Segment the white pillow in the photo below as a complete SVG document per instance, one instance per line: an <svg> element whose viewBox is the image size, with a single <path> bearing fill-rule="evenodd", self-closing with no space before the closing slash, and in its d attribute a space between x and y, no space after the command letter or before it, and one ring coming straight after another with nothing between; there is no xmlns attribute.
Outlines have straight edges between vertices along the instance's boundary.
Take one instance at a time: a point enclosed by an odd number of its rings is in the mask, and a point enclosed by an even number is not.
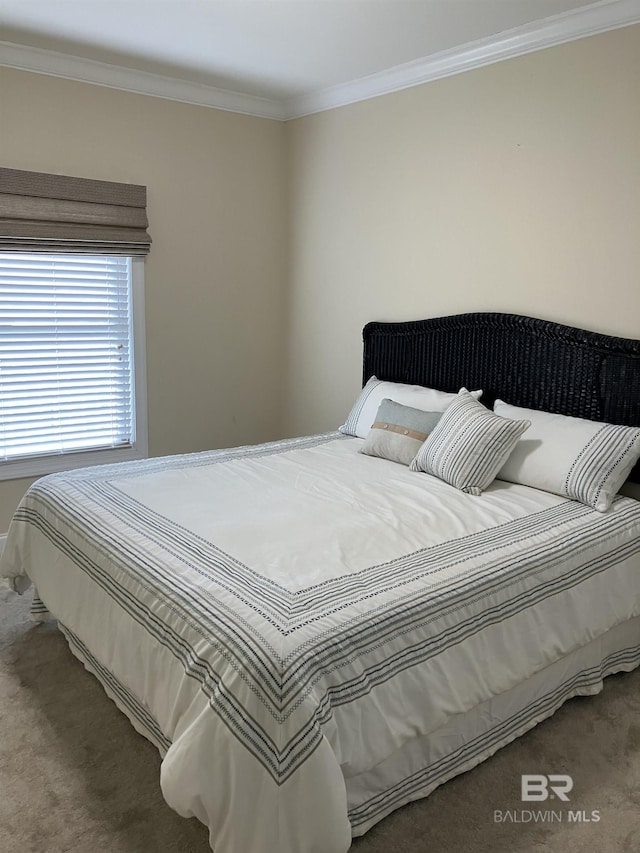
<svg viewBox="0 0 640 853"><path fill-rule="evenodd" d="M395 402L424 411L443 412L452 401L456 399L456 394L420 386L378 380L375 376L372 376L362 390L345 422L339 429L341 433L362 438L366 438L376 417L380 405L385 398ZM482 394L481 390L470 392L477 400Z"/></svg>
<svg viewBox="0 0 640 853"><path fill-rule="evenodd" d="M576 500L601 512L606 511L640 456L640 428L615 425L512 406L497 399L493 410L500 416L511 418L526 418L531 421L531 427L520 441L497 475L498 479L530 486Z"/></svg>
<svg viewBox="0 0 640 853"><path fill-rule="evenodd" d="M449 406L417 453L410 466L410 470L424 472L438 477L461 491L474 495L480 495L494 480L498 471L530 424L529 420L499 417L481 404L465 389L461 389L454 402Z"/></svg>

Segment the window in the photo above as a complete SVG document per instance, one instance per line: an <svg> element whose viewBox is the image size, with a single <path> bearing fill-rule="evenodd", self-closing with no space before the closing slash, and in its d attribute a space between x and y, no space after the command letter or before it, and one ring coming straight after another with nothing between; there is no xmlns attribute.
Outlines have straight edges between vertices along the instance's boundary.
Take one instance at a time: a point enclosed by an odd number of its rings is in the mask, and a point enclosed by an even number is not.
<svg viewBox="0 0 640 853"><path fill-rule="evenodd" d="M144 356L143 259L121 255L55 254L2 251L0 255L0 479L34 475L86 465L146 457L146 400Z"/></svg>
<svg viewBox="0 0 640 853"><path fill-rule="evenodd" d="M146 208L147 191L145 186L0 167L0 479L25 477L87 465L146 457L146 412L143 261L151 246Z"/></svg>

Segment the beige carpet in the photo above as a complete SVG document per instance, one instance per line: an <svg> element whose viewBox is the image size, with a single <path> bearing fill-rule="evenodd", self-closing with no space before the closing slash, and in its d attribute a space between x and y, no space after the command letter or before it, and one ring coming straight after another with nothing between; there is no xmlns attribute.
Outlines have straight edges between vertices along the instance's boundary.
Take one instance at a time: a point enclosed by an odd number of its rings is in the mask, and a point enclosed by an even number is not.
<svg viewBox="0 0 640 853"><path fill-rule="evenodd" d="M208 853L207 830L196 821L179 818L164 803L159 788L159 755L133 728L73 656L53 624L36 626L28 621L27 600L0 601L0 853ZM553 717L479 767L445 785L427 799L396 812L353 845L352 853L566 853L640 853L640 675L640 671L608 678L602 695L570 701ZM494 810L522 809L519 786L521 773L568 773L574 778L571 809L601 812L600 823L530 825L494 824ZM557 802L543 807L558 810Z"/></svg>

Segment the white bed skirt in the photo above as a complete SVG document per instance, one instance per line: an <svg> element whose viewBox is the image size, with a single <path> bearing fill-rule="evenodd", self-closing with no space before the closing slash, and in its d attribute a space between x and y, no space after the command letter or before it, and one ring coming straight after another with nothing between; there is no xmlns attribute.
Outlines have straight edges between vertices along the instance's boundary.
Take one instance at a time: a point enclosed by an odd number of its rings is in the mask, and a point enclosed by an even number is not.
<svg viewBox="0 0 640 853"><path fill-rule="evenodd" d="M614 673L630 671L640 665L640 616L617 626L595 640L561 659L514 688L453 719L445 726L427 736L414 739L374 768L345 780L347 793L349 819L354 837L362 835L383 818L403 805L426 796L441 784L475 766L552 714L572 696L597 694L603 689L603 678ZM151 716L113 676L101 666L72 632L60 625L72 652L100 682L108 695L129 719L136 730L150 740L163 755L170 745Z"/></svg>

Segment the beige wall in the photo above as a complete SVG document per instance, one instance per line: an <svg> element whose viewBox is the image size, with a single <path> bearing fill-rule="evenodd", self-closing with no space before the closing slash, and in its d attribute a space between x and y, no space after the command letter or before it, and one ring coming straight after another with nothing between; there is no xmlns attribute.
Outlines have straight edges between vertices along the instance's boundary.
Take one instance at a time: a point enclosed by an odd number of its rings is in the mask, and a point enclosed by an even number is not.
<svg viewBox="0 0 640 853"><path fill-rule="evenodd" d="M590 38L358 104L297 120L289 126L291 257L286 431L293 435L335 428L343 419L360 387L362 326L369 320L407 320L477 310L523 313L624 336L640 336L640 25Z"/></svg>
<svg viewBox="0 0 640 853"><path fill-rule="evenodd" d="M37 75L0 68L0 164L8 167L143 184L148 186L148 211L153 245L145 270L150 454L159 455L277 438L280 428L284 283L286 273L284 124ZM0 481L0 533L4 532L28 481Z"/></svg>
<svg viewBox="0 0 640 853"><path fill-rule="evenodd" d="M153 456L330 429L341 423L360 386L361 328L369 320L413 319L472 310L495 310L530 314L614 334L640 337L640 128L640 25L534 54L391 95L284 124L0 68L0 164L11 167L147 184L153 247L145 268L150 452ZM0 533L4 531L28 481L0 482Z"/></svg>

